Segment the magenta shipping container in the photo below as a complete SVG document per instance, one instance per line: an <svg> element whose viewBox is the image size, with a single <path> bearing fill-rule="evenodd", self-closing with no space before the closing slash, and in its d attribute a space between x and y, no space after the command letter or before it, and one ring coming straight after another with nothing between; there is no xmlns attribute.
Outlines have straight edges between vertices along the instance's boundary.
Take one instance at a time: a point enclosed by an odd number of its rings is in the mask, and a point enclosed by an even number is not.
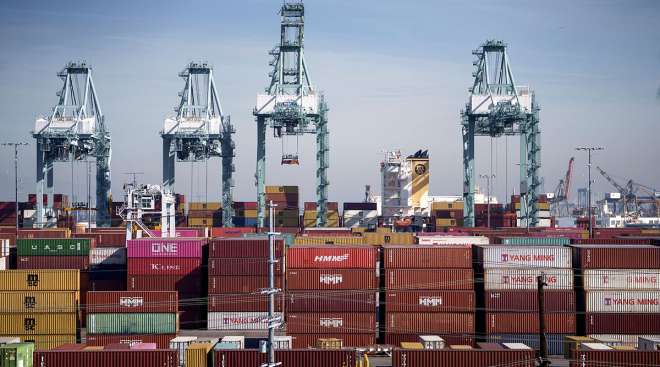
<svg viewBox="0 0 660 367"><path fill-rule="evenodd" d="M412 246L390 245L386 245L383 250L384 252L384 268L472 268L472 249L468 246L426 245Z"/></svg>
<svg viewBox="0 0 660 367"><path fill-rule="evenodd" d="M185 275L195 272L199 272L202 264L202 258L129 258L127 269L129 275Z"/></svg>
<svg viewBox="0 0 660 367"><path fill-rule="evenodd" d="M316 291L287 291L285 298L286 301L285 306L287 312L316 312L319 310L326 312L375 312L378 304L378 292Z"/></svg>
<svg viewBox="0 0 660 367"><path fill-rule="evenodd" d="M215 238L209 242L209 258L269 258L269 243L268 239L236 238ZM284 240L275 240L275 257L282 257L284 250Z"/></svg>
<svg viewBox="0 0 660 367"><path fill-rule="evenodd" d="M141 367L151 366L166 367L178 367L179 363L178 351L166 349L148 350L63 350L53 349L48 351L35 351L33 362L35 366L46 367L79 367L102 366Z"/></svg>
<svg viewBox="0 0 660 367"><path fill-rule="evenodd" d="M660 313L655 313L587 313L585 318L586 330L586 334L660 334Z"/></svg>
<svg viewBox="0 0 660 367"><path fill-rule="evenodd" d="M128 258L154 257L175 257L202 258L202 248L207 241L203 239L173 238L164 239L160 238L145 238L141 239L127 240L127 254Z"/></svg>
<svg viewBox="0 0 660 367"><path fill-rule="evenodd" d="M359 247L341 246L324 245L322 246L294 246L288 249L287 256L287 269L307 269L340 268L344 269L349 268L375 269L378 256L378 248L363 246Z"/></svg>

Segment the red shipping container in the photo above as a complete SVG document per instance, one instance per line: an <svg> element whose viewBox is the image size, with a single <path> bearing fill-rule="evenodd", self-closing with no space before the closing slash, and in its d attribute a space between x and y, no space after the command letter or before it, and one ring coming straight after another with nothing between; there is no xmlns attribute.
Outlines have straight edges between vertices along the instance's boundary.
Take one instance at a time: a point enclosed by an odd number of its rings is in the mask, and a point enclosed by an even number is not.
<svg viewBox="0 0 660 367"><path fill-rule="evenodd" d="M379 294L376 292L357 292L335 291L287 291L285 307L288 312L316 312L320 311L327 312L375 312L378 305L378 298Z"/></svg>
<svg viewBox="0 0 660 367"><path fill-rule="evenodd" d="M402 334L417 333L463 333L474 334L475 330L475 313L399 313L389 312L385 314L386 333L398 333Z"/></svg>
<svg viewBox="0 0 660 367"><path fill-rule="evenodd" d="M109 344L116 344L118 343L130 345L140 343L156 343L158 347L164 349L169 348L169 341L177 336L174 334L142 334L120 335L93 334L91 335L86 335L86 340L84 341L87 345L94 346L105 346Z"/></svg>
<svg viewBox="0 0 660 367"><path fill-rule="evenodd" d="M287 289L292 290L310 290L314 289L323 290L360 290L375 289L379 287L379 281L378 274L375 270L369 269L297 269L293 270L287 270L286 274L287 280Z"/></svg>
<svg viewBox="0 0 660 367"><path fill-rule="evenodd" d="M656 366L660 365L660 351L642 350L606 350L602 351L590 350L578 350L571 353L570 367L594 367L617 366Z"/></svg>
<svg viewBox="0 0 660 367"><path fill-rule="evenodd" d="M256 275L267 276L269 266L267 258L210 258L208 265L208 275L239 275L252 276ZM282 258L277 260L279 260L275 265L275 272L278 274L282 274L283 264Z"/></svg>
<svg viewBox="0 0 660 367"><path fill-rule="evenodd" d="M385 295L385 308L387 312L475 312L475 291L435 291L387 291Z"/></svg>
<svg viewBox="0 0 660 367"><path fill-rule="evenodd" d="M30 239L35 238L66 238L68 233L68 229L64 228L58 229L19 229L17 234L17 238L26 238Z"/></svg>
<svg viewBox="0 0 660 367"><path fill-rule="evenodd" d="M287 325L287 332L292 333L315 333L319 334L336 333L371 333L376 331L376 313L337 313L325 312L323 313L287 313L286 317Z"/></svg>
<svg viewBox="0 0 660 367"><path fill-rule="evenodd" d="M484 291L485 307L486 311L509 312L531 312L538 311L538 293L534 290L507 290L505 291ZM576 308L576 295L574 290L546 290L544 292L545 308L545 312L575 312Z"/></svg>
<svg viewBox="0 0 660 367"><path fill-rule="evenodd" d="M211 294L208 298L208 312L268 312L269 297L268 295L258 294L250 294L241 293L237 294ZM280 312L283 310L284 294L278 292L275 299L275 311Z"/></svg>
<svg viewBox="0 0 660 367"><path fill-rule="evenodd" d="M180 295L184 294L195 295L200 295L202 291L202 280L200 276L193 276L189 275L179 276L176 275L170 276L131 275L127 277L127 291L179 291ZM180 297L179 301L183 302L183 297Z"/></svg>
<svg viewBox="0 0 660 367"><path fill-rule="evenodd" d="M374 247L360 246L362 247L339 246L324 245L320 246L294 246L288 249L287 258L287 266L289 269L340 268L344 269L349 268L375 269L378 257L378 249Z"/></svg>
<svg viewBox="0 0 660 367"><path fill-rule="evenodd" d="M269 285L267 276L209 276L208 281L208 293L211 294L238 293L251 293L264 288L268 288ZM282 289L282 276L277 276L275 279L275 287Z"/></svg>
<svg viewBox="0 0 660 367"><path fill-rule="evenodd" d="M310 366L317 367L356 367L357 353L355 350L345 349L338 350L326 349L292 349L290 350L275 350L275 357L276 361L281 362L283 367L306 367ZM237 367L258 366L266 363L267 355L255 349L233 350L227 349L213 351L213 367Z"/></svg>
<svg viewBox="0 0 660 367"><path fill-rule="evenodd" d="M220 227L212 227L211 230L211 237L239 237L247 233L255 233L255 229L252 227L234 227L230 228Z"/></svg>
<svg viewBox="0 0 660 367"><path fill-rule="evenodd" d="M436 246L432 245L414 246L386 245L383 250L384 252L384 268L411 268L415 269L428 268L472 268L472 249L468 246L448 246L442 245Z"/></svg>
<svg viewBox="0 0 660 367"><path fill-rule="evenodd" d="M392 353L392 367L426 367L435 366L439 367L444 366L476 367L495 366L536 367L536 351L532 350L454 350L450 349L436 350L425 350L395 349Z"/></svg>
<svg viewBox="0 0 660 367"><path fill-rule="evenodd" d="M128 258L127 270L129 275L186 275L201 272L202 258Z"/></svg>
<svg viewBox="0 0 660 367"><path fill-rule="evenodd" d="M254 210L257 209L257 202L233 202L232 206L233 206L234 209L250 209Z"/></svg>
<svg viewBox="0 0 660 367"><path fill-rule="evenodd" d="M574 265L584 269L596 269L600 268L607 269L656 269L660 268L660 247L648 245L572 245L574 256Z"/></svg>
<svg viewBox="0 0 660 367"><path fill-rule="evenodd" d="M321 335L317 334L286 334L292 337L293 348L302 348L304 349L316 347L317 340L320 338L333 338L342 340L342 345L344 348L349 347L368 347L376 345L376 337L375 333L366 333L364 334L325 334Z"/></svg>
<svg viewBox="0 0 660 367"><path fill-rule="evenodd" d="M0 231L0 239L8 239L9 241L9 246L11 247L15 247L16 245L16 234L8 233L1 233Z"/></svg>
<svg viewBox="0 0 660 367"><path fill-rule="evenodd" d="M84 270L89 269L89 256L19 256L17 259L17 269L75 269Z"/></svg>
<svg viewBox="0 0 660 367"><path fill-rule="evenodd" d="M101 366L142 367L148 366L171 367L179 367L178 351L166 349L146 350L121 350L117 351L103 350L99 351L91 350L60 350L55 349L46 351L34 351L33 364L43 367L78 367Z"/></svg>
<svg viewBox="0 0 660 367"><path fill-rule="evenodd" d="M585 317L585 334L653 334L651 335L660 334L660 314L656 313L637 313L587 313Z"/></svg>
<svg viewBox="0 0 660 367"><path fill-rule="evenodd" d="M650 238L612 238L602 239L595 238L591 239L575 239L570 242L573 244L596 244L619 245L628 245L632 244L641 245L650 245L652 241Z"/></svg>
<svg viewBox="0 0 660 367"><path fill-rule="evenodd" d="M126 291L120 292L105 292L93 291L87 293L87 313L172 313L178 312L178 295L176 291L153 291L131 292Z"/></svg>
<svg viewBox="0 0 660 367"><path fill-rule="evenodd" d="M207 243L207 239L173 238L141 238L127 241L127 258L154 257L160 258L167 257L173 257L202 258L202 247Z"/></svg>
<svg viewBox="0 0 660 367"><path fill-rule="evenodd" d="M217 238L210 241L209 248L209 258L269 258L269 240L266 238L262 239L242 238ZM276 240L274 245L275 251L275 256L279 258L283 256L284 248L284 240Z"/></svg>
<svg viewBox="0 0 660 367"><path fill-rule="evenodd" d="M407 334L385 333L384 338L384 344L399 347L401 342L419 342L419 335L425 335L423 334ZM458 333L460 334L433 334L439 336L444 339L447 345L466 345L475 346L476 342L476 336L471 336L465 335Z"/></svg>
<svg viewBox="0 0 660 367"><path fill-rule="evenodd" d="M384 271L385 283L385 287L391 290L402 289L400 290L421 289L456 290L470 290L474 288L474 283L473 270L469 269L387 269Z"/></svg>
<svg viewBox="0 0 660 367"><path fill-rule="evenodd" d="M486 313L486 327L485 329L487 333L539 333L539 318L538 313L502 313L496 312L494 313ZM545 315L546 333L569 334L576 334L576 318L574 313L550 313Z"/></svg>

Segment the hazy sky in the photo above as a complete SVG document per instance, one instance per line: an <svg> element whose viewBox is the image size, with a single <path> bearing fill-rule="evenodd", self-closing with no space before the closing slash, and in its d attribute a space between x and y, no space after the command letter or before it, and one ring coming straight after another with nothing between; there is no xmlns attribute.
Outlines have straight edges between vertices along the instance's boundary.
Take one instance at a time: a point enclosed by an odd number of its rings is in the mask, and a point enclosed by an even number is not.
<svg viewBox="0 0 660 367"><path fill-rule="evenodd" d="M361 201L365 183L379 188L379 161L384 150L399 148L405 153L428 148L431 159L431 195L459 194L462 189L462 158L459 114L467 100L473 72L471 51L488 38L507 41L511 63L517 82L533 87L541 107L542 174L547 192L553 190L572 155L576 155L575 189L586 184L585 155L574 151L576 145L594 144L606 147L593 161L624 183L627 177L660 189L660 96L660 1L462 1L308 0L306 4L305 52L313 83L325 93L329 105L331 201ZM166 115L171 114L183 84L177 74L191 59L213 63L223 108L236 126L236 201L255 200L256 125L252 113L256 97L268 83L268 51L279 41L279 0L212 1L1 1L0 5L0 77L1 141L23 140L32 144L21 155L21 196L35 191L35 145L30 133L36 116L49 113L56 101L55 93L61 86L56 74L68 60L85 60L93 66L95 84L113 141L112 190L117 199L129 171L144 171L143 182L161 182L161 139L158 133ZM281 142L269 139L267 184L301 185L303 200L314 200L315 166L314 136L306 136L300 143L301 166L280 166ZM0 149L0 200L13 199L13 162L9 148ZM505 139L494 140L497 196L505 194ZM208 200L220 200L220 159L208 163ZM71 193L71 164L56 164L56 192ZM518 138L509 138L509 188L517 187ZM477 174L489 172L489 138L477 140ZM191 164L177 164L177 191L191 195ZM205 164L199 163L192 172L195 199L205 199ZM84 165L74 166L76 197L86 194ZM596 191L614 191L595 171Z"/></svg>

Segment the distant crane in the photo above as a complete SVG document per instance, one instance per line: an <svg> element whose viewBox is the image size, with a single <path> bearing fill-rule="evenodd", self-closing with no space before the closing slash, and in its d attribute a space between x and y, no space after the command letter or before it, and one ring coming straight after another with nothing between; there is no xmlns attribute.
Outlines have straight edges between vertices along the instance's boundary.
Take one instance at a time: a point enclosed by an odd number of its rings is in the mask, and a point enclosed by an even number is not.
<svg viewBox="0 0 660 367"><path fill-rule="evenodd" d="M92 67L84 62L70 62L56 75L63 80L63 86L57 94L58 102L50 116L36 119L33 136L36 140L37 171L36 194L36 214L35 227L54 227L57 223L57 216L53 209L54 199L54 188L53 179L55 162L81 161L91 156L96 159L96 224L100 227L110 226L111 181L110 172L111 146L110 134L107 129L92 77ZM44 189L48 197L45 208L43 201Z"/></svg>
<svg viewBox="0 0 660 367"><path fill-rule="evenodd" d="M317 185L316 189L317 197L317 226L327 226L327 197L329 182L327 176L327 170L329 166L329 153L327 107L324 96L313 87L304 55L304 4L300 2L284 2L280 9L281 21L279 45L272 49L269 53L273 58L269 64L274 69L269 75L271 79L269 86L265 90L266 94L257 94L257 103L253 112L257 123L257 151L256 178L258 210L257 215L258 227L264 227L265 212L266 138L266 127L273 127L274 137L282 139L283 148L281 164L299 164L297 145L295 153L284 152L284 139L288 136L296 139L305 134L316 134Z"/></svg>
<svg viewBox="0 0 660 367"><path fill-rule="evenodd" d="M604 178L617 189L621 196L623 203L624 216L630 215L637 216L647 214L654 216L660 217L660 193L656 190L652 188L635 182L631 179L629 179L624 187L616 181L606 172L601 167L596 167L597 169ZM644 213L643 206L645 205L651 205L652 209L648 212ZM638 191L643 191L649 196L642 196L638 195Z"/></svg>
<svg viewBox="0 0 660 367"><path fill-rule="evenodd" d="M475 188L475 136L501 137L503 135L520 135L520 160L521 226L538 226L538 193L541 183L539 176L540 162L540 152L539 107L535 100L534 94L528 87L516 85L506 50L507 45L503 41L488 40L472 53L478 58L473 63L476 69L473 73L474 81L473 86L468 90L471 94L465 109L461 112L462 122L464 180L463 184L464 208L464 225L472 228L475 224L474 204Z"/></svg>
<svg viewBox="0 0 660 367"><path fill-rule="evenodd" d="M569 201L569 197L572 178L572 174L574 161L574 157L571 157L569 161L568 168L564 177L559 182L554 192L554 197L548 201L551 203L551 209L552 215L559 217L563 216L567 216L570 214ZM562 203L565 210L566 211L562 211Z"/></svg>

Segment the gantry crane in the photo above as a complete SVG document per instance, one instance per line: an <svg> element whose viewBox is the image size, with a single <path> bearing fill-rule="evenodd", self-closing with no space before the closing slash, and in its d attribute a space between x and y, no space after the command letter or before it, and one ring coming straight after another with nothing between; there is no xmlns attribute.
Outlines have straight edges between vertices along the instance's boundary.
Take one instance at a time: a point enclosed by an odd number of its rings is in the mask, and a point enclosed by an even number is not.
<svg viewBox="0 0 660 367"><path fill-rule="evenodd" d="M539 107L536 103L534 93L527 87L516 84L511 69L505 43L501 41L488 40L472 53L478 58L473 63L475 67L473 86L469 90L471 94L465 109L461 112L462 120L464 187L464 225L472 228L475 224L474 207L475 185L475 171L474 160L475 136L499 137L503 135L520 135L520 181L522 226L538 226L538 193L541 183L539 178L540 152Z"/></svg>
<svg viewBox="0 0 660 367"><path fill-rule="evenodd" d="M549 200L551 207L551 214L558 217L563 215L567 216L570 214L569 201L570 187L572 178L572 174L574 161L574 157L571 157L569 161L568 168L564 177L559 182L554 192L554 197ZM562 211L562 203L565 210L565 212Z"/></svg>
<svg viewBox="0 0 660 367"><path fill-rule="evenodd" d="M316 153L317 167L316 173L317 181L317 226L327 225L327 205L329 154L327 108L323 95L313 87L304 55L304 4L300 2L284 2L281 9L280 43L268 53L274 58L269 64L274 69L269 75L271 79L269 85L265 90L266 94L257 94L257 102L253 113L256 117L257 127L257 152L256 177L258 211L257 216L258 226L263 227L265 217L266 127L272 128L275 138L282 138L283 150L281 164L299 164L297 148L295 153L284 152L284 138L296 138L305 134L316 134L317 155Z"/></svg>
<svg viewBox="0 0 660 367"><path fill-rule="evenodd" d="M70 62L56 75L63 80L63 86L57 94L58 102L49 117L37 118L32 134L36 141L37 170L36 175L36 213L35 226L40 228L57 226L57 216L53 209L54 191L53 179L55 162L79 161L94 157L96 161L96 226L103 227L110 225L111 178L110 173L111 145L110 133L107 129L92 77L92 67L84 62ZM47 201L44 208L43 200L44 190L47 196Z"/></svg>
<svg viewBox="0 0 660 367"><path fill-rule="evenodd" d="M616 181L606 172L602 168L597 166L596 168L603 177L618 190L623 201L623 211L624 216L631 215L644 215L642 208L642 205L652 205L652 210L647 214L660 217L660 196L657 190L652 188L635 182L631 179L629 179L624 187ZM644 197L637 195L638 190L646 192L648 196Z"/></svg>
<svg viewBox="0 0 660 367"><path fill-rule="evenodd" d="M163 142L163 184L165 191L174 192L175 176L175 162L193 162L206 161L213 157L222 157L222 196L223 226L228 227L233 226L233 200L232 196L233 180L235 148L232 137L235 130L230 120L230 116L223 113L213 76L213 68L206 63L190 62L179 75L185 82L184 88L179 94L181 98L179 105L175 108L176 116L165 119L164 126L161 135Z"/></svg>

